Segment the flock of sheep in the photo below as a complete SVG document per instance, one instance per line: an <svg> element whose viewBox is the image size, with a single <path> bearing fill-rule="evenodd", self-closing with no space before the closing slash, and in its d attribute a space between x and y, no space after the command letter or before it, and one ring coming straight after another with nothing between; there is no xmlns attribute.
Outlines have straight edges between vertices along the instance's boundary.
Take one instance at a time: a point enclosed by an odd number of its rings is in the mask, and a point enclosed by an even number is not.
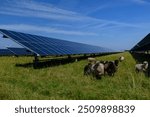
<svg viewBox="0 0 150 117"><path fill-rule="evenodd" d="M117 71L119 63L120 62L124 61L125 57L122 56L117 59L113 61L98 61L94 58L88 58L88 63L84 68L84 75L91 75L95 77L97 78L95 79L101 79L101 76L105 75L103 76L107 75L106 74L110 76L114 76ZM135 67L136 72L146 72L146 71L148 68L148 63L149 62L145 61L144 62L140 64L136 64Z"/></svg>

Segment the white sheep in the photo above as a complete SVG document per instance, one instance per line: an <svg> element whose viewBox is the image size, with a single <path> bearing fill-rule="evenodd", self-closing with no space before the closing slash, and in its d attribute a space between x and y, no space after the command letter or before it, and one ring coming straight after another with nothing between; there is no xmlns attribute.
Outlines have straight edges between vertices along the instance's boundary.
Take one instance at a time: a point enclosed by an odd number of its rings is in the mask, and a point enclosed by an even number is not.
<svg viewBox="0 0 150 117"><path fill-rule="evenodd" d="M148 68L148 62L146 61L144 61L143 64L137 64L136 63L135 68L137 72L145 72Z"/></svg>
<svg viewBox="0 0 150 117"><path fill-rule="evenodd" d="M98 79L100 79L103 74L104 76L104 64L99 61L95 61L95 63L87 63L89 64L85 66L84 69L84 75L92 75L96 77ZM92 60L92 62L93 62L93 61Z"/></svg>
<svg viewBox="0 0 150 117"><path fill-rule="evenodd" d="M104 64L99 62L98 62L94 65L93 69L94 67L93 75L96 76L97 79L100 79L103 74L104 76Z"/></svg>
<svg viewBox="0 0 150 117"><path fill-rule="evenodd" d="M121 62L124 61L125 57L124 56L120 56L122 57L119 57L119 61Z"/></svg>

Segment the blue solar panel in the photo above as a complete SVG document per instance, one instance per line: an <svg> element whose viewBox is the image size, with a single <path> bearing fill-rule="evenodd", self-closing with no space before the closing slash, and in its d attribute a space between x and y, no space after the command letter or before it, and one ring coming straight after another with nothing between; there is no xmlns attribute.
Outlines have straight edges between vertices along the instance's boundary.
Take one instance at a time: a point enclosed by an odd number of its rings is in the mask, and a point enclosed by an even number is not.
<svg viewBox="0 0 150 117"><path fill-rule="evenodd" d="M9 50L13 53L18 56L24 56L33 55L33 53L28 50L24 48L17 48L11 47L7 47L8 49Z"/></svg>
<svg viewBox="0 0 150 117"><path fill-rule="evenodd" d="M106 48L85 44L74 42L63 40L51 38L40 36L28 34L17 32L1 29L0 28L0 32L4 35L8 37L24 47L31 51L39 56L43 56L58 55L65 55L82 54L90 54L103 53L114 52L111 50Z"/></svg>
<svg viewBox="0 0 150 117"><path fill-rule="evenodd" d="M150 50L150 34L149 34L145 37L143 38L145 39L143 39L134 46L131 50L132 51L145 51Z"/></svg>
<svg viewBox="0 0 150 117"><path fill-rule="evenodd" d="M0 56L11 56L15 54L10 51L11 50L5 49L0 49Z"/></svg>

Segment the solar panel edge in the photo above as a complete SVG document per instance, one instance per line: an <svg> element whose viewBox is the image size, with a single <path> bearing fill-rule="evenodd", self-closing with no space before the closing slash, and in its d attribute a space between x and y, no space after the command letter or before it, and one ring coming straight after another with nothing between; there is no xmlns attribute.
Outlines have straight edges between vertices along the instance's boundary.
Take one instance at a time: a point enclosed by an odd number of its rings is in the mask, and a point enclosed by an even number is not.
<svg viewBox="0 0 150 117"><path fill-rule="evenodd" d="M16 56L26 56L33 55L33 53L32 52L28 52L28 50L24 48L20 48L12 47L7 47L7 49L14 53Z"/></svg>
<svg viewBox="0 0 150 117"><path fill-rule="evenodd" d="M23 47L28 49L34 53L37 54L38 57L40 55L29 48L23 45L14 39L12 38L8 35L2 32L1 30L7 31L8 30L0 29L0 33L3 35L7 36L8 37L15 42Z"/></svg>
<svg viewBox="0 0 150 117"><path fill-rule="evenodd" d="M0 49L0 56L13 56L15 54L10 51L11 50L5 49Z"/></svg>
<svg viewBox="0 0 150 117"><path fill-rule="evenodd" d="M15 56L17 54L15 53L9 49L7 47L7 49L13 53L14 53Z"/></svg>

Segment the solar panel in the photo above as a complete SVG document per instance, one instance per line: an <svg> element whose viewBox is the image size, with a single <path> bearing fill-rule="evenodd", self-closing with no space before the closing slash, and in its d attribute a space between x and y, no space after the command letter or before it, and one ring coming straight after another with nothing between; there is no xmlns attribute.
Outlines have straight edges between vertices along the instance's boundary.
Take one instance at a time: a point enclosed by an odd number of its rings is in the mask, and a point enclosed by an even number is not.
<svg viewBox="0 0 150 117"><path fill-rule="evenodd" d="M60 55L65 55L82 54L90 54L103 53L114 52L111 50L106 48L85 44L74 42L63 40L57 39L46 37L34 35L28 34L12 31L1 29L0 28L0 32L4 35L8 37L24 47L25 48L31 51L39 56L43 56Z"/></svg>
<svg viewBox="0 0 150 117"><path fill-rule="evenodd" d="M11 50L5 49L0 49L0 56L11 56L15 54L10 51Z"/></svg>
<svg viewBox="0 0 150 117"><path fill-rule="evenodd" d="M13 53L18 56L26 56L33 55L33 53L28 50L24 48L17 48L11 47L7 47L8 49L9 50Z"/></svg>
<svg viewBox="0 0 150 117"><path fill-rule="evenodd" d="M150 34L149 34L145 37L143 38L145 39L143 39L134 46L131 50L132 51L143 51L150 50Z"/></svg>

